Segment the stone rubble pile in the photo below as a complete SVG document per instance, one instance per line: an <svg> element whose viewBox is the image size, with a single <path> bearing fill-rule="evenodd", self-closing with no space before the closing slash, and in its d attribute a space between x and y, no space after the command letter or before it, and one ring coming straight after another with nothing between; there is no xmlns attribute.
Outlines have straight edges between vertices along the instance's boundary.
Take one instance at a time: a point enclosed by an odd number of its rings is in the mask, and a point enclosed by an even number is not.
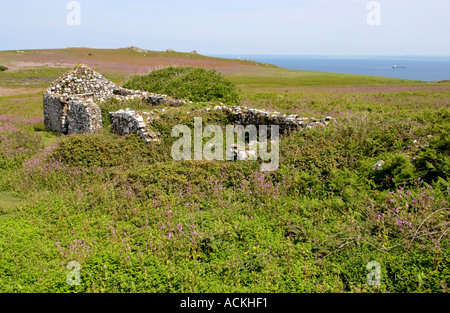
<svg viewBox="0 0 450 313"><path fill-rule="evenodd" d="M48 94L59 94L63 96L69 96L80 95L98 97L109 97L113 95L115 90L118 88L115 84L88 67L83 65L78 67L56 80L47 91Z"/></svg>
<svg viewBox="0 0 450 313"><path fill-rule="evenodd" d="M300 128L304 128L309 129L313 127L327 125L333 118L329 116L319 120L312 118L302 118L297 115L290 115L282 114L279 112L272 112L237 106L230 107L224 106L215 106L213 111L224 111L232 115L234 122L242 126L253 125L257 126L262 125L279 125L280 134L289 133ZM268 131L270 131L269 127Z"/></svg>
<svg viewBox="0 0 450 313"><path fill-rule="evenodd" d="M257 157L257 148L256 143L252 142L248 144L247 144L243 150L239 149L239 148L238 144L233 144L226 152L226 156L227 160L248 160L253 158L256 159Z"/></svg>
<svg viewBox="0 0 450 313"><path fill-rule="evenodd" d="M160 133L152 131L148 126L148 121L152 120L148 112L142 112L140 113L130 109L126 108L125 110L122 109L116 112L109 112L111 127L111 132L115 133L122 136L133 133L137 134L148 143L151 142L159 142Z"/></svg>

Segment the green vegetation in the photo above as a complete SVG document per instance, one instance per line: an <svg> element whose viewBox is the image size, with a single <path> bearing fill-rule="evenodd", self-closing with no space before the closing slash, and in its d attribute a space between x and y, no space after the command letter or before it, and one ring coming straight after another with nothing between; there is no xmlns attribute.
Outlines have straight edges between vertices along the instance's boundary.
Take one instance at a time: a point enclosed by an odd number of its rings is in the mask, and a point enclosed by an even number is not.
<svg viewBox="0 0 450 313"><path fill-rule="evenodd" d="M239 101L239 97L233 83L214 70L206 70L202 68L182 67L170 67L154 71L147 75L138 75L131 77L124 87L129 89L142 90L168 95L180 99L187 99L198 102L219 101L231 104L237 104Z"/></svg>
<svg viewBox="0 0 450 313"><path fill-rule="evenodd" d="M32 88L45 88L49 86L54 80L70 69L68 68L56 68L42 67L40 68L27 68L12 72L7 71L3 72L0 71L0 86L11 88L21 88L25 87Z"/></svg>
<svg viewBox="0 0 450 313"><path fill-rule="evenodd" d="M135 135L120 137L109 132L108 125L98 134L63 136L43 131L41 97L34 94L0 98L0 255L0 291L5 292L449 292L450 271L449 148L450 90L447 85L406 83L392 80L380 87L353 78L351 87L336 87L337 77L321 74L321 83L308 83L308 76L288 83L282 78L270 77L260 80L238 77L229 77L243 85L241 95L243 105L311 117L333 116L333 121L326 127L296 132L282 139L280 146L280 167L276 172L260 173L258 162L174 161L170 155L171 144L177 139L170 136L171 127L178 124L192 125L194 116L203 116L204 125L215 123L228 124L226 117L216 113L194 112L202 107L201 102L166 111L165 118L155 121L153 127L162 133L161 144L146 144ZM67 263L77 261L81 266L81 286L71 286L66 283ZM366 267L371 260L381 264L381 286L369 286L366 281L369 271ZM117 109L118 104L113 101L101 104L104 111ZM144 110L145 104L130 101L126 107ZM378 161L383 161L381 168L374 167Z"/></svg>
<svg viewBox="0 0 450 313"><path fill-rule="evenodd" d="M0 65L0 72L8 70L8 68L4 66Z"/></svg>

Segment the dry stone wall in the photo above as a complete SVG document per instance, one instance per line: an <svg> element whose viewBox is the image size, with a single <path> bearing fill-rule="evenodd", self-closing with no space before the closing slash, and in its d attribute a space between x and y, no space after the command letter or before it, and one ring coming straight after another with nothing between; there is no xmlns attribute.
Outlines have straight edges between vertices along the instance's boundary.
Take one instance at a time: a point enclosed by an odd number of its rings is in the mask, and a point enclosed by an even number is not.
<svg viewBox="0 0 450 313"><path fill-rule="evenodd" d="M260 126L261 125L278 125L281 134L289 133L289 132L303 128L309 129L318 126L326 126L333 118L329 116L321 119L309 118L302 118L297 115L290 115L282 114L279 112L273 112L237 106L230 107L224 106L215 106L213 111L224 111L232 115L233 121L237 124L245 126L250 125ZM271 131L269 127L267 131Z"/></svg>
<svg viewBox="0 0 450 313"><path fill-rule="evenodd" d="M150 105L158 105L165 104L171 106L181 106L187 103L185 100L172 99L166 95L158 94L137 90L132 90L120 87L114 90L112 97L121 101L127 100L138 99L141 101ZM101 101L105 100L104 97Z"/></svg>
<svg viewBox="0 0 450 313"><path fill-rule="evenodd" d="M67 108L67 134L92 133L102 128L101 110L98 105L94 103L92 99L82 99L74 98L69 101Z"/></svg>
<svg viewBox="0 0 450 313"><path fill-rule="evenodd" d="M67 99L57 95L47 93L43 95L44 111L44 124L46 129L60 133L67 133L67 126L66 122L67 112Z"/></svg>

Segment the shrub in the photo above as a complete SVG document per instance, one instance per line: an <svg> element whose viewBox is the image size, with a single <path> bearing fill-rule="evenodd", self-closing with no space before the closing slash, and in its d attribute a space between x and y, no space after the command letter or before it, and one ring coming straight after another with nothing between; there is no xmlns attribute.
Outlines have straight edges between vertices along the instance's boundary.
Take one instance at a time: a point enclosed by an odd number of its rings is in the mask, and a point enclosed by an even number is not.
<svg viewBox="0 0 450 313"><path fill-rule="evenodd" d="M143 160L139 158L149 158L154 151L140 139L137 135L133 134L123 138L118 137L113 138L108 134L100 134L85 135L85 134L72 136L61 142L57 148L52 153L51 158L57 159L61 160L64 164L77 167L89 167L93 166L108 167L127 165L131 164L135 161Z"/></svg>
<svg viewBox="0 0 450 313"><path fill-rule="evenodd" d="M154 71L147 75L136 75L130 78L124 86L126 88L143 90L151 92L166 94L175 98L183 99L187 99L198 102L206 101L220 101L235 104L239 103L239 97L234 85L231 81L225 78L219 73L214 70L206 70L202 68L182 67L170 67Z"/></svg>
<svg viewBox="0 0 450 313"><path fill-rule="evenodd" d="M450 131L450 127L448 126L439 129L439 134L434 135L430 141L430 146L419 152L418 155L413 162L421 176L426 182L430 183L438 181L439 178L447 180L450 175L450 139L449 135Z"/></svg>
<svg viewBox="0 0 450 313"><path fill-rule="evenodd" d="M0 71L4 71L8 70L8 68L4 66L0 65Z"/></svg>
<svg viewBox="0 0 450 313"><path fill-rule="evenodd" d="M18 165L22 163L25 159L38 150L42 148L42 142L40 136L23 130L15 130L8 132L0 132L0 171L4 169L13 168Z"/></svg>
<svg viewBox="0 0 450 313"><path fill-rule="evenodd" d="M400 153L395 153L393 154L386 154L382 157L385 161L379 170L374 170L375 163L375 159L368 159L362 162L363 166L362 171L366 173L367 177L375 184L375 186L381 190L394 188L404 183L411 184L417 176L415 169L408 157L404 154Z"/></svg>

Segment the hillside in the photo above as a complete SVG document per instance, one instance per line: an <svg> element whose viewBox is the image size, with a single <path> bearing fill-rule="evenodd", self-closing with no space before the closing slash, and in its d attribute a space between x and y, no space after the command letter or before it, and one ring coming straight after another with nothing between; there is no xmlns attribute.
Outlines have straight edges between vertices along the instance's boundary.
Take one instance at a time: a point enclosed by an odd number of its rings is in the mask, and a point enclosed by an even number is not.
<svg viewBox="0 0 450 313"><path fill-rule="evenodd" d="M425 292L449 292L450 270L449 210L450 178L450 83L427 83L379 77L288 70L269 65L246 61L211 58L192 53L142 51L134 49L106 49L70 48L60 50L0 51L0 64L9 68L0 74L0 292L198 292L202 293L235 292L299 293L304 292ZM313 120L329 117L317 127L305 127L282 135L279 148L279 167L276 171L260 172L260 159L249 161L191 160L177 161L172 157L171 148L176 140L171 134L176 125L194 126L195 117L202 117L203 126L215 124L222 128L234 122L226 112L213 110L218 106L231 107L217 102L186 102L182 105L150 104L134 99L99 101L103 128L95 133L64 135L44 129L43 94L54 80L80 63L87 64L121 87L133 74L144 74L163 67L180 65L216 69L235 84L242 106ZM158 142L146 142L134 134L121 136L111 131L110 114L125 108L142 112L160 138ZM69 264L80 266L80 284L69 284L67 279L77 268ZM374 272L379 269L380 281Z"/></svg>
<svg viewBox="0 0 450 313"><path fill-rule="evenodd" d="M381 77L346 74L336 74L306 71L288 70L268 64L264 64L246 60L235 60L203 56L196 53L145 51L137 50L132 48L112 49L71 48L65 49L0 51L0 64L9 67L8 71L0 72L0 94L14 94L9 89L19 89L25 86L37 90L43 89L55 79L78 64L85 64L102 73L115 82L124 83L128 77L134 74L146 74L155 69L170 66L191 66L217 70L234 81L241 87L273 87L288 88L306 86L356 86L416 85L420 82ZM425 83L425 85L434 85L438 83Z"/></svg>

